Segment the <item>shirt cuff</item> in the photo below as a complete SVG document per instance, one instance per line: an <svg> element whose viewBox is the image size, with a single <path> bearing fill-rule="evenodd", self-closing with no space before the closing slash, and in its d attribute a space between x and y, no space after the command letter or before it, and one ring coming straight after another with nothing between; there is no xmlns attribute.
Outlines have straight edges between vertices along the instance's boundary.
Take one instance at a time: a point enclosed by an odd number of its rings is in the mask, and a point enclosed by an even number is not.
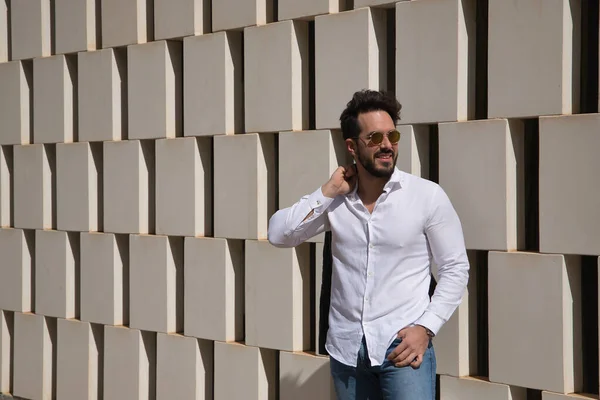
<svg viewBox="0 0 600 400"><path fill-rule="evenodd" d="M427 328L431 331L436 335L444 324L443 320L431 311L426 311L418 320L413 323L416 325L421 325Z"/></svg>
<svg viewBox="0 0 600 400"><path fill-rule="evenodd" d="M308 196L308 200L311 210L316 210L314 211L319 214L322 212L319 212L321 209L326 208L333 202L334 198L326 197L322 192L322 188L320 187Z"/></svg>

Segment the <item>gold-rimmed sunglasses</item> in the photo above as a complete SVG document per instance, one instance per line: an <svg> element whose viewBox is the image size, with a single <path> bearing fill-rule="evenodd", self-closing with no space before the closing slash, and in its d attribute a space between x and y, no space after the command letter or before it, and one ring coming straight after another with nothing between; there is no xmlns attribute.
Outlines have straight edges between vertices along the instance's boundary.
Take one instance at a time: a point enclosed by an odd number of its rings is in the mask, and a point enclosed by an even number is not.
<svg viewBox="0 0 600 400"><path fill-rule="evenodd" d="M364 141L367 146L374 145L380 145L383 141L386 136L392 145L397 144L400 138L400 132L397 130L392 130L386 133L376 131L372 132L367 135L366 140L359 137L360 139Z"/></svg>

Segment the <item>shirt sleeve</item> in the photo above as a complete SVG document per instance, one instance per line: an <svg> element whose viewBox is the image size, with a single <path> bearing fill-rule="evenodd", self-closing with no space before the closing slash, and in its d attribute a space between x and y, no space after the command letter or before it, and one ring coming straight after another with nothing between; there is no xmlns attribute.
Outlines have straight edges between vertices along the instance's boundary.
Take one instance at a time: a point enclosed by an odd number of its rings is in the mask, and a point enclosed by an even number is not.
<svg viewBox="0 0 600 400"><path fill-rule="evenodd" d="M296 203L290 207L277 211L270 219L268 229L268 239L271 244L277 247L295 247L312 237L329 229L327 225L327 217L325 212L334 200L333 198L326 197L320 188L309 195L304 196Z"/></svg>
<svg viewBox="0 0 600 400"><path fill-rule="evenodd" d="M467 286L469 275L469 263L465 246L462 228L459 218L446 193L438 185L432 199L431 212L426 224L426 233L433 259L438 268L438 282L430 303L425 312L415 323L430 329L435 335L452 315L461 302Z"/></svg>

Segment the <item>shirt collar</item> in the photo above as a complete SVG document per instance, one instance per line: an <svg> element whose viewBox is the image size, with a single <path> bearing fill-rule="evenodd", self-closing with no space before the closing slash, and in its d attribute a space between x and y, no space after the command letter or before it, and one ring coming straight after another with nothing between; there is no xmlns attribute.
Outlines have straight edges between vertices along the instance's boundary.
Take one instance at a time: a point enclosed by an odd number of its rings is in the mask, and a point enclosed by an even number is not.
<svg viewBox="0 0 600 400"><path fill-rule="evenodd" d="M387 194L397 185L402 187L404 182L404 174L402 171L395 167L392 175L384 187L383 191ZM356 199L358 197L357 194L358 185L356 185L351 192L349 192L347 196L352 199Z"/></svg>

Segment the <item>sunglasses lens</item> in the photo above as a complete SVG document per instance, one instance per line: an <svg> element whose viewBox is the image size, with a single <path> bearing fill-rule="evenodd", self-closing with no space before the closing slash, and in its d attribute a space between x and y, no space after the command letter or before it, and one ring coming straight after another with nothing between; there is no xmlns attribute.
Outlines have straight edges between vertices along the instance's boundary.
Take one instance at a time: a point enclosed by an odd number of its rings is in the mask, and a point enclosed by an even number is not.
<svg viewBox="0 0 600 400"><path fill-rule="evenodd" d="M400 132L396 130L389 133L388 138L391 143L394 144L398 142L400 138Z"/></svg>
<svg viewBox="0 0 600 400"><path fill-rule="evenodd" d="M384 136L383 133L379 132L375 132L371 137L371 142L374 144L381 144L383 141Z"/></svg>

